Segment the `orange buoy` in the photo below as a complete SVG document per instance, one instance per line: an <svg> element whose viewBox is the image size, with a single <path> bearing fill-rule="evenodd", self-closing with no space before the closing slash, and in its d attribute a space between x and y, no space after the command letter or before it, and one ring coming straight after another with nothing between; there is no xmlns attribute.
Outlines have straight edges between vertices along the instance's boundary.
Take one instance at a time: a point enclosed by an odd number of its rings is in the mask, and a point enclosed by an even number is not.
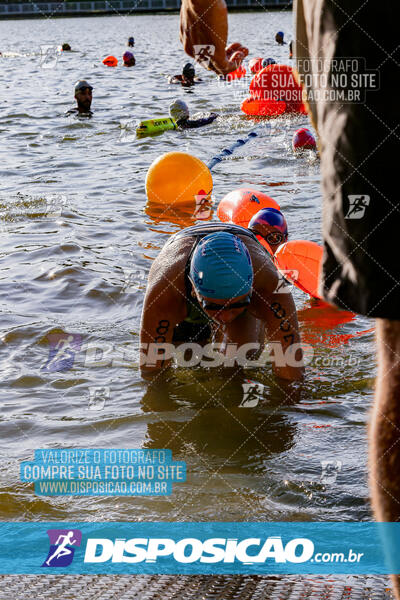
<svg viewBox="0 0 400 600"><path fill-rule="evenodd" d="M254 74L258 72L262 69L262 64L263 58L261 57L257 57L252 59L249 61L249 67L250 71Z"/></svg>
<svg viewBox="0 0 400 600"><path fill-rule="evenodd" d="M255 109L261 110L264 105L268 105L272 102L284 102L286 105L285 112L298 112L306 114L306 109L302 99L302 89L293 76L293 68L287 65L270 64L257 73L252 80L249 89L249 99L252 101L257 101L259 105L253 105L250 103L243 102L241 108L245 113L255 115ZM246 111L252 108L252 113ZM265 114L260 112L260 115Z"/></svg>
<svg viewBox="0 0 400 600"><path fill-rule="evenodd" d="M285 278L291 281L300 289L313 297L322 299L318 291L322 262L323 250L321 246L314 242L304 240L288 241L281 245L275 253L275 263L278 269L284 274Z"/></svg>
<svg viewBox="0 0 400 600"><path fill-rule="evenodd" d="M111 55L110 55L106 57L102 61L104 65L111 67L115 67L118 65L118 61L117 58Z"/></svg>
<svg viewBox="0 0 400 600"><path fill-rule="evenodd" d="M265 101L255 100L251 98L246 98L241 105L241 111L250 116L278 116L286 112L286 103L283 101Z"/></svg>
<svg viewBox="0 0 400 600"><path fill-rule="evenodd" d="M145 183L146 193L148 201L168 206L174 209L179 205L203 205L208 200L213 188L213 181L211 173L207 166L198 158L182 152L168 152L154 160L147 173Z"/></svg>
<svg viewBox="0 0 400 600"><path fill-rule="evenodd" d="M217 215L222 222L231 222L247 228L249 222L254 215L262 208L273 208L280 209L278 203L264 193L250 188L241 188L226 194L219 204L217 211Z"/></svg>
<svg viewBox="0 0 400 600"><path fill-rule="evenodd" d="M239 79L245 76L246 74L246 69L241 64L237 69L231 72L226 75L226 81L231 81L235 79Z"/></svg>

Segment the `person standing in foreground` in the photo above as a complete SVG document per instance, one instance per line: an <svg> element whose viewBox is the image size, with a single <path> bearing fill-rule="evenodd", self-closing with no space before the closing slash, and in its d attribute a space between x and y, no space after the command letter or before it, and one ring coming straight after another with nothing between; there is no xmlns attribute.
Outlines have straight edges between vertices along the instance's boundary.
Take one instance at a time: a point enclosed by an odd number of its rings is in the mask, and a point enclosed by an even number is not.
<svg viewBox="0 0 400 600"><path fill-rule="evenodd" d="M257 359L264 349L266 334L269 342L275 342L274 348L280 358L273 363L274 374L282 379L292 381L302 379L304 374L296 309L292 296L287 290L278 292L280 277L270 257L264 250L253 233L237 225L220 223L210 223L187 228L176 234L168 241L151 267L142 314L140 341L142 350L141 359L141 372L144 377L156 375L171 365L171 358L157 352L165 350L164 346L186 341L204 347L211 342L216 342L221 350L232 344L241 350L246 344L247 352ZM210 358L207 350L203 356Z"/></svg>
<svg viewBox="0 0 400 600"><path fill-rule="evenodd" d="M400 517L400 479L398 467L400 463L400 325L400 264L388 240L397 239L400 226L398 194L392 195L397 186L397 166L399 150L397 94L393 93L393 79L400 62L396 19L393 14L393 4L373 1L361 4L356 0L297 0L295 54L299 75L317 75L321 58L332 65L332 61L345 57L361 57L365 60L364 69L378 73L380 81L374 90L366 91L366 102L345 102L334 96L317 95L324 88L312 87L307 88L310 114L320 139L322 183L324 203L323 210L324 245L323 292L326 300L342 308L376 318L378 361L378 376L369 434L370 472L370 485L375 516L379 521L398 521ZM181 39L187 54L194 56L194 44L214 44L218 48L212 64L212 69L223 74L231 69L223 44L227 39L228 27L226 6L224 0L216 0L210 11L206 0L181 0ZM400 600L400 579L397 575L393 577L396 596ZM315 78L308 78L315 87Z"/></svg>

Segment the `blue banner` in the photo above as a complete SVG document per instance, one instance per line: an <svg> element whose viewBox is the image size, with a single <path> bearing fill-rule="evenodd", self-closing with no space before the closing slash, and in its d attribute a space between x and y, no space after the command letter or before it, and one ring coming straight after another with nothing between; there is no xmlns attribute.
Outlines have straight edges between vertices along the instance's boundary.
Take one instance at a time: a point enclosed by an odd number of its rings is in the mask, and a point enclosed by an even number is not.
<svg viewBox="0 0 400 600"><path fill-rule="evenodd" d="M0 573L5 574L58 574L265 574L377 574L400 573L400 523L344 522L320 523L256 522L153 523L33 523L1 522L0 527L1 542L0 559Z"/></svg>

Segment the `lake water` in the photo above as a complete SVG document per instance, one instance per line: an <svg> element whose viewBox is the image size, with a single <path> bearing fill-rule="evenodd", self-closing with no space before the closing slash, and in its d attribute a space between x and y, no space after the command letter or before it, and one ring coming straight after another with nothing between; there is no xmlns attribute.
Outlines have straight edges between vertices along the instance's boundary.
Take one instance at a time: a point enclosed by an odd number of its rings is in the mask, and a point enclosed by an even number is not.
<svg viewBox="0 0 400 600"><path fill-rule="evenodd" d="M144 16L0 21L2 79L0 125L2 144L0 212L1 244L0 291L1 313L1 402L0 433L2 440L0 520L52 521L216 520L221 521L370 520L366 464L366 431L375 367L373 333L351 337L374 324L361 316L342 322L335 312L317 306L298 290L294 292L303 338L312 344L319 362L308 367L306 383L296 402L288 406L270 372L253 371L231 376L198 369L179 369L167 384L149 385L141 379L137 364L139 322L148 269L169 235L183 226L166 217L162 222L145 213L145 176L150 163L163 152L182 149L206 161L255 126L239 112L241 87L219 82L212 73L202 72L203 83L189 92L167 84L166 75L180 72L187 59L178 41L178 15L148 15ZM168 497L80 498L34 496L33 485L19 482L19 461L32 459L35 448L170 448L175 460L187 461L188 477ZM319 162L295 157L289 145L294 131L309 122L305 116L277 119L273 126L214 169L214 198L217 203L228 191L248 185L266 192L279 202L287 218L291 238L321 242L321 202ZM250 47L250 56L269 56L288 64L288 46L277 47L273 33L282 28L288 42L292 36L292 13L286 12L231 14L230 41L238 39ZM134 136L135 120L165 115L173 98L184 97L193 113L215 110L221 117L208 128L140 139ZM75 335L76 353L73 368L62 372L46 369L51 339L60 334ZM73 86L82 77L94 85L91 121L63 117L66 110L74 105ZM136 68L106 68L100 60L109 53L121 58L128 36L135 35ZM245 377L264 384L263 400L251 410L241 407ZM56 46L68 41L75 52L62 54L55 65L40 62L40 46ZM89 410L90 388L104 388L105 404L103 410ZM90 343L110 353L91 357L82 349ZM324 470L325 462L332 463L329 477Z"/></svg>

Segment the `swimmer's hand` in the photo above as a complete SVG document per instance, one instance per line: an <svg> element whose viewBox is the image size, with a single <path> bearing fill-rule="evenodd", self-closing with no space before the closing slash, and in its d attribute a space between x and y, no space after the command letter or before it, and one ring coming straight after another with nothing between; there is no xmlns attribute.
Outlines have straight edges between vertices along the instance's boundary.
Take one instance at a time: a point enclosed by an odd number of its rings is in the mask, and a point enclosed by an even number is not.
<svg viewBox="0 0 400 600"><path fill-rule="evenodd" d="M180 16L180 38L186 53L192 57L196 58L196 51L194 46L200 45L204 48L210 47L209 54L205 55L209 60L208 69L212 70L219 74L227 74L237 69L248 54L248 49L239 43L230 44L227 48L228 26L228 14L225 0L217 0L211 4L208 0L182 0Z"/></svg>

